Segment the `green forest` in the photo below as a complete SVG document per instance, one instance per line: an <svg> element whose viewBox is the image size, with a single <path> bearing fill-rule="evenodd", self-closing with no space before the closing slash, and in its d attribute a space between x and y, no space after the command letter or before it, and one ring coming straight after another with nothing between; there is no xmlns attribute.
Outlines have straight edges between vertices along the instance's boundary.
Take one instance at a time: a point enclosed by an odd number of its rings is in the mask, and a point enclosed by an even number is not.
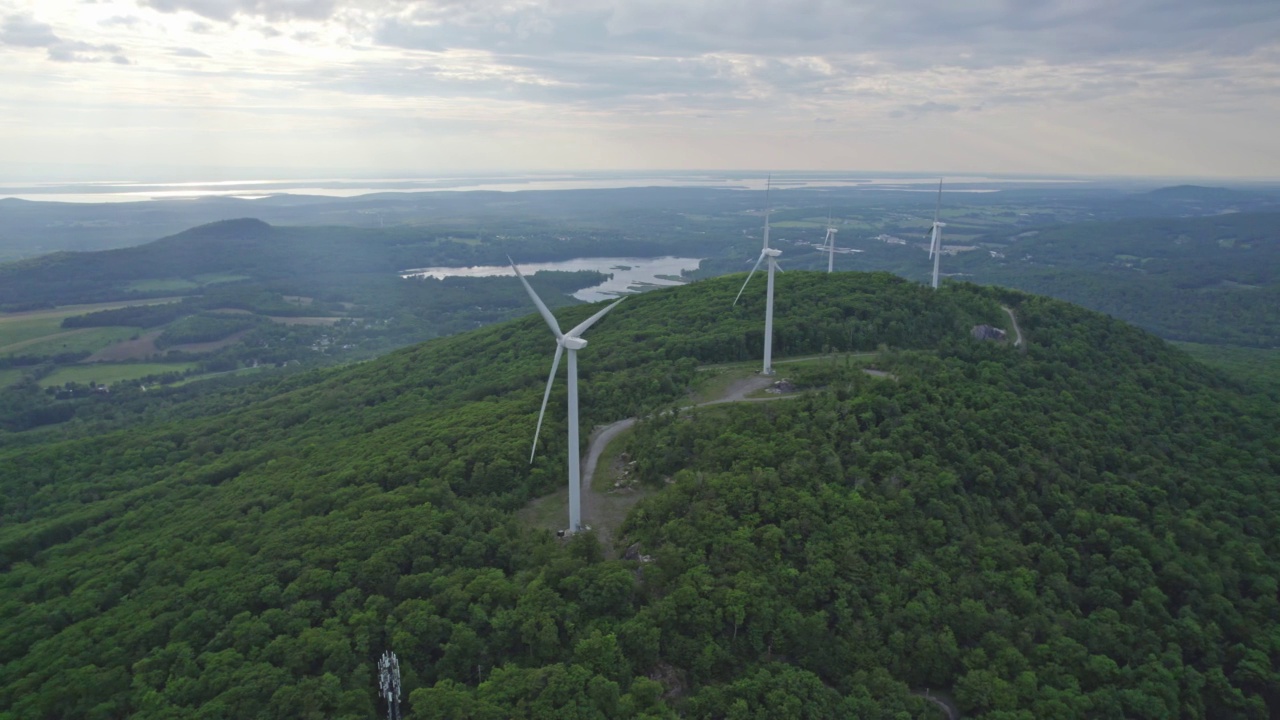
<svg viewBox="0 0 1280 720"><path fill-rule="evenodd" d="M557 383L533 463L528 453L553 345L535 314L402 349L365 363L216 385L131 410L127 400L94 399L110 424L0 436L0 718L369 718L386 712L376 693L376 661L388 649L400 656L407 718L940 718L925 692L948 698L968 717L1016 720L1039 718L1270 718L1280 711L1280 412L1273 402L1139 328L1056 300L954 281L936 292L889 274L791 272L778 276L774 357L829 356L796 368L794 398L676 412L712 364L759 359L765 293L756 285L733 307L742 274L631 296L591 331L580 361L583 427L641 416L624 446L649 494L617 531L644 556L630 561L586 531L566 540L521 521L520 509L564 484L565 388ZM1003 306L1015 312L1026 344L971 340L974 324L1008 325ZM838 354L875 351L876 378ZM567 328L598 309L581 304L556 311Z"/></svg>
<svg viewBox="0 0 1280 720"><path fill-rule="evenodd" d="M956 258L953 266L977 279L1064 299L1119 317L1169 339L1207 344L1263 348L1280 348L1280 256L1280 243L1276 239L1280 213L1238 213L1202 218L1147 218L1101 223L1077 223L1021 233L1013 238L984 237L977 239L1004 255L998 260L972 253Z"/></svg>

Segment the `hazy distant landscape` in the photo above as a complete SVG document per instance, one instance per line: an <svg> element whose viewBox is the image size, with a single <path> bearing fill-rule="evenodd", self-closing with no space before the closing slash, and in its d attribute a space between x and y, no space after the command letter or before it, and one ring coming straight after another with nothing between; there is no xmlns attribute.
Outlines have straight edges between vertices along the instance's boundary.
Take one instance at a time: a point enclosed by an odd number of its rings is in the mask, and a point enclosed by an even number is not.
<svg viewBox="0 0 1280 720"><path fill-rule="evenodd" d="M397 347L523 314L525 306L507 266L508 255L537 269L568 270L534 277L557 305L605 297L592 287L636 290L749 269L762 224L764 199L758 177L711 180L704 175L675 176L683 187L389 193L351 197L276 195L253 200L218 197L126 203L78 204L0 200L4 218L0 250L17 259L1 267L0 363L6 385L27 377L74 396L73 379L106 384L260 372L268 368L309 367L369 358ZM944 279L998 284L1061 297L1137 323L1230 372L1267 367L1280 341L1276 248L1271 231L1280 209L1280 188L1155 187L1129 182L964 178L944 183L940 217L946 221ZM784 250L784 269L825 268L819 245L828 227L836 228L840 270L889 271L916 281L926 280L928 264L924 235L931 218L930 198L928 179L782 175L770 195L773 243ZM600 176L573 181L605 185L652 181L650 177ZM674 255L695 256L644 274L650 260ZM165 238L149 237L150 228L194 223ZM511 188L568 179L511 177ZM1272 373L1264 369L1241 379L1272 387ZM433 278L407 279L415 268L433 268Z"/></svg>

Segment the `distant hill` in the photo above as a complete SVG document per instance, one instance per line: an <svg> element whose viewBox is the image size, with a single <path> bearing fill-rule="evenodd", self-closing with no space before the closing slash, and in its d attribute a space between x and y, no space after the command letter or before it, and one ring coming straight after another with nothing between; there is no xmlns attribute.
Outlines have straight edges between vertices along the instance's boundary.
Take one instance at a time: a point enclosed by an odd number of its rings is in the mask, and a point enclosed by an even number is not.
<svg viewBox="0 0 1280 720"><path fill-rule="evenodd" d="M1245 198L1251 194L1226 188L1189 185L1179 185L1155 189L1147 193L1148 196L1160 199L1197 201L1208 200L1227 200L1237 198Z"/></svg>
<svg viewBox="0 0 1280 720"><path fill-rule="evenodd" d="M764 291L757 285L732 307L742 274L631 297L591 331L581 362L585 424L644 415L616 462L633 470L646 495L617 530L638 559L607 559L591 532L563 541L523 520L528 501L560 490L566 461L563 384L554 393L535 461L528 453L553 343L537 315L405 349L372 361L238 389L235 404L214 395L118 432L62 441L34 439L0 450L0 716L43 718L307 717L368 718L383 714L375 664L386 650L399 655L406 718L938 717L923 691L946 693L967 717L1273 717L1280 701L1276 638L1280 630L1280 415L1267 405L1154 337L1111 318L1041 297L959 283L934 291L885 274L790 272L779 276L775 359L822 358L778 367L802 390L796 398L667 414L720 363L758 358ZM973 324L1005 325L1003 304L1017 314L1027 347L969 339ZM595 307L560 310L561 324L579 322ZM886 346L874 358L828 354ZM867 361L888 375L868 378Z"/></svg>
<svg viewBox="0 0 1280 720"><path fill-rule="evenodd" d="M407 227L376 229L345 227L275 227L256 219L235 219L207 224L140 246L86 253L62 252L0 265L0 306L90 303L172 294L172 290L138 290L138 282L191 278L211 274L235 274L257 282L291 280L291 286L304 294L324 293L336 283L345 287L362 284L364 275L374 282L393 278L396 272L407 268L437 265L505 264L510 253L526 261L565 259L581 255L599 254L604 246L613 254L648 256L661 255L663 248L601 232L585 233L569 237L553 233L539 233L503 241L495 238L481 245L472 238L441 235L431 229Z"/></svg>

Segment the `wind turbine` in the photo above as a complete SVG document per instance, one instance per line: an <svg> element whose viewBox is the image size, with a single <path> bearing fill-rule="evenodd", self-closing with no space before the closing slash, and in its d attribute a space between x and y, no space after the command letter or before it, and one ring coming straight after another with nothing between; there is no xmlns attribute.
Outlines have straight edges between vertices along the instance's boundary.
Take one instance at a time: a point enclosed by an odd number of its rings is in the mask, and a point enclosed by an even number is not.
<svg viewBox="0 0 1280 720"><path fill-rule="evenodd" d="M771 188L771 176L767 181L765 222L763 234L763 248L759 258L747 278L734 301L735 307L747 285L762 261L768 258L768 273L766 303L766 310L762 375L773 375L773 370L771 360L772 346L773 302L775 279L775 272L778 268L777 258L781 255L780 251L769 247L769 217L771 210L769 203L769 195Z"/></svg>
<svg viewBox="0 0 1280 720"><path fill-rule="evenodd" d="M588 342L578 337L620 303L623 298L619 298L566 333L562 332L554 316L540 299L512 260L511 266L556 338L557 344L542 403L530 458L531 464L536 454L537 440L562 353L568 350L568 439L569 533L577 533L581 527L579 422L577 376L577 351L585 347Z"/></svg>
<svg viewBox="0 0 1280 720"><path fill-rule="evenodd" d="M828 273L833 273L834 257L836 249L834 244L835 240L835 236L838 231L832 224L830 213L829 215L825 237L821 248L825 250L828 254Z"/></svg>
<svg viewBox="0 0 1280 720"><path fill-rule="evenodd" d="M940 206L942 187L942 179L940 179L938 189L937 202L935 210L935 218L932 225L932 234L930 248L930 256L934 261L932 277L932 288L937 289L939 282L939 267L941 252L941 230L946 224L939 221Z"/></svg>

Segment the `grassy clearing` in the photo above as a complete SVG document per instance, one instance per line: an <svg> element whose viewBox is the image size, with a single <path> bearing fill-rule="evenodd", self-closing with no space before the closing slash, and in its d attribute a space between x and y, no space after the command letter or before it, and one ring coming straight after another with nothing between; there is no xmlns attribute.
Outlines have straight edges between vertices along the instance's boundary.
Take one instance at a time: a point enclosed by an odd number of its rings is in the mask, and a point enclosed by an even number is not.
<svg viewBox="0 0 1280 720"><path fill-rule="evenodd" d="M0 314L0 349L15 343L62 332L61 322L64 318L104 310L143 305L162 304L180 301L182 297L168 297L143 300L66 306L45 310Z"/></svg>
<svg viewBox="0 0 1280 720"><path fill-rule="evenodd" d="M93 353L138 334L139 329L124 327L106 327L104 328L85 328L57 333L41 338L0 348L0 354L47 355L75 352L86 352Z"/></svg>
<svg viewBox="0 0 1280 720"><path fill-rule="evenodd" d="M125 285L124 290L132 292L180 292L198 288L201 284L182 278L172 278L168 279L149 279L134 281Z"/></svg>
<svg viewBox="0 0 1280 720"><path fill-rule="evenodd" d="M699 404L723 397L734 383L758 374L759 362L750 365L742 364L737 364L730 366L710 366L703 368L704 372L697 376L697 384L691 393L690 404Z"/></svg>
<svg viewBox="0 0 1280 720"><path fill-rule="evenodd" d="M109 385L115 382L138 379L150 375L171 372L184 372L197 366L195 363L132 363L128 364L104 364L78 365L62 367L40 380L41 387L59 386L68 382L79 383L95 382Z"/></svg>
<svg viewBox="0 0 1280 720"><path fill-rule="evenodd" d="M329 317L320 317L266 316L271 321L278 324L291 325L316 326L330 326L348 318L335 316Z"/></svg>
<svg viewBox="0 0 1280 720"><path fill-rule="evenodd" d="M201 285L208 285L240 281L252 279L251 276L225 273L207 273L193 276L192 279Z"/></svg>
<svg viewBox="0 0 1280 720"><path fill-rule="evenodd" d="M517 513L517 517L521 523L529 527L554 531L564 529L568 524L568 488L562 488L551 494L535 499Z"/></svg>
<svg viewBox="0 0 1280 720"><path fill-rule="evenodd" d="M27 318L0 318L0 353L8 353L19 350L33 341L38 341L42 338L63 333L60 317L31 317Z"/></svg>
<svg viewBox="0 0 1280 720"><path fill-rule="evenodd" d="M8 369L0 369L0 388L6 388L18 382L23 376L23 370L18 368L12 368Z"/></svg>

